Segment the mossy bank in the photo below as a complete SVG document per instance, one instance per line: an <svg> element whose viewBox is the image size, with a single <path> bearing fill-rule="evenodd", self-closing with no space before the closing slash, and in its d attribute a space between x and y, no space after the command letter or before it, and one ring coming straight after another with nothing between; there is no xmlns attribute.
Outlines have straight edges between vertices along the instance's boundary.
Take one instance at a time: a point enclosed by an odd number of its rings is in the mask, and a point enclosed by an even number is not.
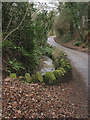
<svg viewBox="0 0 90 120"><path fill-rule="evenodd" d="M52 54L50 55L53 60L53 62L55 66L55 71L53 72L46 72L44 76L44 82L49 85L57 85L62 83L67 82L72 79L72 70L71 65L68 59L66 54L60 49L55 47L52 47Z"/></svg>

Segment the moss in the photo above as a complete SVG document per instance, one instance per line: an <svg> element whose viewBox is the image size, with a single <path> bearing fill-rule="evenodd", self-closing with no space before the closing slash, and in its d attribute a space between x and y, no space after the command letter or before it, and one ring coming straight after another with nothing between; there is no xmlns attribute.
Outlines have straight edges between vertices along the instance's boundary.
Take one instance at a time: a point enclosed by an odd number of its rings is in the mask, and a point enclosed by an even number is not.
<svg viewBox="0 0 90 120"><path fill-rule="evenodd" d="M27 82L30 83L31 82L31 78L29 73L26 73L25 76Z"/></svg>
<svg viewBox="0 0 90 120"><path fill-rule="evenodd" d="M52 50L52 59L56 70L52 73L53 72L46 72L46 74L44 76L44 82L47 84L58 85L58 83L66 82L70 80L72 78L71 69L71 65L68 60L67 58L67 54L66 56L65 52L61 51L62 50L55 48L57 47L53 47Z"/></svg>
<svg viewBox="0 0 90 120"><path fill-rule="evenodd" d="M46 72L44 76L44 82L47 84L53 84L53 83L56 79L56 77L55 77L53 72Z"/></svg>
<svg viewBox="0 0 90 120"><path fill-rule="evenodd" d="M36 79L40 81L41 82L43 82L43 77L41 73L39 72L37 72L36 75Z"/></svg>

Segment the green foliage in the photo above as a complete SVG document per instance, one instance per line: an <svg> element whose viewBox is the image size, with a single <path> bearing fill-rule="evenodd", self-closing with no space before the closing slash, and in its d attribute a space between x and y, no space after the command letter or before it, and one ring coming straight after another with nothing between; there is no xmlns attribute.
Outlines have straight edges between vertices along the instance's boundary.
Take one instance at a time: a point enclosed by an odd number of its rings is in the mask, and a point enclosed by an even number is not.
<svg viewBox="0 0 90 120"><path fill-rule="evenodd" d="M90 49L89 46L90 48L90 45L88 45L88 42L86 42L82 44L82 48L84 48Z"/></svg>
<svg viewBox="0 0 90 120"><path fill-rule="evenodd" d="M44 76L44 82L47 84L53 84L53 83L56 79L53 72L46 72Z"/></svg>
<svg viewBox="0 0 90 120"><path fill-rule="evenodd" d="M54 57L53 61L54 59L54 65L56 70L53 72L55 77L56 77L56 79L53 83L55 86L55 84L58 85L58 83L64 82L69 80L66 79L70 79L69 76L71 77L71 67L70 63L67 59L67 57L66 53L60 50L61 49L54 48L52 49L52 53Z"/></svg>
<svg viewBox="0 0 90 120"><path fill-rule="evenodd" d="M66 72L66 70L62 67L58 67L60 68L56 69L62 71L63 74L67 73Z"/></svg>
<svg viewBox="0 0 90 120"><path fill-rule="evenodd" d="M64 36L63 34L63 39L62 37L61 41L67 43L72 40L72 37L70 31L68 34L67 32Z"/></svg>
<svg viewBox="0 0 90 120"><path fill-rule="evenodd" d="M3 54L3 58L4 56L7 62L11 65L9 71L10 72L12 72L12 69L16 70L14 71L20 74L18 75L23 75L20 72L21 69L24 69L25 72L28 72L33 73L33 72L39 65L39 59L42 54L44 54L45 50L44 48L46 47L47 37L48 32L51 30L53 23L54 12L49 12L49 13L45 10L44 10L37 12L36 8L34 8L34 4L24 3L13 3L9 2L11 3L3 3L2 12L2 19L3 17L2 24L3 40L2 44ZM6 40L4 40L5 37L16 28L20 25L21 21L22 21L27 9L28 6L28 10L24 20L19 28L14 31L13 33L8 36ZM48 55L49 53L50 55L50 50L46 50ZM6 58L5 55L5 54L7 54ZM36 15L36 16L33 15L37 14ZM8 60L9 57L9 62ZM47 47L46 49L48 49Z"/></svg>
<svg viewBox="0 0 90 120"><path fill-rule="evenodd" d="M35 75L32 75L32 82L36 83L37 82L36 77Z"/></svg>
<svg viewBox="0 0 90 120"><path fill-rule="evenodd" d="M56 78L58 79L62 76L64 76L64 72L61 70L56 70L53 72Z"/></svg>
<svg viewBox="0 0 90 120"><path fill-rule="evenodd" d="M39 72L37 72L36 75L37 80L40 80L38 81L43 82L43 77L41 73Z"/></svg>
<svg viewBox="0 0 90 120"><path fill-rule="evenodd" d="M54 84L55 84L59 85L57 84L62 83L66 81L66 77L65 76L67 72L65 70L59 69L57 70L56 70L53 72L56 78L56 81L55 79Z"/></svg>
<svg viewBox="0 0 90 120"><path fill-rule="evenodd" d="M74 45L75 46L80 46L81 45L81 41L76 41Z"/></svg>
<svg viewBox="0 0 90 120"><path fill-rule="evenodd" d="M83 34L88 27L87 21L88 15L88 3L82 2L65 2L64 4L60 2L59 1L58 11L59 15L56 18L55 23L54 21L54 26L56 33L57 37L61 40L59 41L67 42L74 39L79 36L81 39L83 43L84 41L84 34Z"/></svg>
<svg viewBox="0 0 90 120"><path fill-rule="evenodd" d="M26 73L25 76L27 82L30 83L31 82L31 78L29 73Z"/></svg>
<svg viewBox="0 0 90 120"><path fill-rule="evenodd" d="M12 78L16 79L17 78L16 73L11 73L10 76L10 78Z"/></svg>
<svg viewBox="0 0 90 120"><path fill-rule="evenodd" d="M47 56L51 58L52 58L52 49L50 47L46 47L45 50Z"/></svg>
<svg viewBox="0 0 90 120"><path fill-rule="evenodd" d="M66 53L60 50L61 49L56 49L52 51L54 52L52 54L53 58L53 61L56 69L60 67L60 59L67 59L67 57Z"/></svg>
<svg viewBox="0 0 90 120"><path fill-rule="evenodd" d="M10 65L12 65L12 68L16 70L23 69L24 69L24 68L21 63L16 61L16 59L12 60L14 61L9 60Z"/></svg>
<svg viewBox="0 0 90 120"><path fill-rule="evenodd" d="M71 66L69 62L67 62L69 61L63 58L61 59L60 60L60 66L66 70L72 69L71 68Z"/></svg>
<svg viewBox="0 0 90 120"><path fill-rule="evenodd" d="M64 58L62 59L67 59L67 54L63 51L61 51L60 54L60 59L61 59Z"/></svg>

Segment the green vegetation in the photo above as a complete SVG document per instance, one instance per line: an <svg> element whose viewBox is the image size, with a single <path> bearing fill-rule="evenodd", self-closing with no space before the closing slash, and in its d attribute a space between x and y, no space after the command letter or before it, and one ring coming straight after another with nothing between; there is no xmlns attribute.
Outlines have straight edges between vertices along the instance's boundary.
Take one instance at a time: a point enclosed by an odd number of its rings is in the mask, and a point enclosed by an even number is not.
<svg viewBox="0 0 90 120"><path fill-rule="evenodd" d="M43 82L43 77L41 73L39 72L37 72L36 75L36 79L40 81L41 82Z"/></svg>
<svg viewBox="0 0 90 120"><path fill-rule="evenodd" d="M75 46L80 46L81 45L81 41L76 41L74 45Z"/></svg>
<svg viewBox="0 0 90 120"><path fill-rule="evenodd" d="M60 64L61 68L63 68L68 71L70 69L71 69L70 63L65 59L61 58L60 60Z"/></svg>
<svg viewBox="0 0 90 120"><path fill-rule="evenodd" d="M88 15L88 6L89 4L85 2L65 2L64 4L60 2L58 8L58 14L59 14L56 18L55 23L54 21L54 26L57 38L60 39L61 42L66 43L73 40L77 41L78 37L80 39L81 43L87 43L88 39L87 37L89 32L88 29L88 21L87 23ZM75 43L76 47L77 46L81 45L79 43ZM87 31L88 31L87 34L86 31ZM86 34L85 36L85 32ZM87 47L86 45L85 47Z"/></svg>
<svg viewBox="0 0 90 120"><path fill-rule="evenodd" d="M53 83L56 79L53 72L46 72L44 76L44 82L47 84L53 84Z"/></svg>
<svg viewBox="0 0 90 120"><path fill-rule="evenodd" d="M59 79L60 79L60 77L64 75L64 72L61 70L56 70L53 72L56 78Z"/></svg>
<svg viewBox="0 0 90 120"><path fill-rule="evenodd" d="M36 80L36 76L34 75L32 75L32 82L36 83L37 81Z"/></svg>
<svg viewBox="0 0 90 120"><path fill-rule="evenodd" d="M31 82L31 78L29 73L26 73L25 76L27 82L30 83Z"/></svg>
<svg viewBox="0 0 90 120"><path fill-rule="evenodd" d="M42 10L38 12L38 9L34 8L34 4L32 3L19 2L21 3L6 2L8 3L3 3L2 15L3 19L2 23L3 25L2 29L3 35L2 45L3 53L3 63L8 74L15 72L18 76L23 75L28 72L29 74L33 73L33 71L37 69L40 63L39 60L41 55L44 54L45 50L47 51L47 54L49 54L49 51L46 44L47 40L47 35L50 30L51 30L53 24L53 20L54 14L51 10L49 13L45 10Z"/></svg>
<svg viewBox="0 0 90 120"><path fill-rule="evenodd" d="M10 76L10 78L12 78L16 79L17 78L16 73L11 73Z"/></svg>
<svg viewBox="0 0 90 120"><path fill-rule="evenodd" d="M46 74L44 76L44 82L49 85L58 85L59 83L68 82L70 79L71 81L72 76L72 72L70 63L67 59L67 55L62 51L59 49L53 47L52 50L52 56L56 70L53 72L46 72Z"/></svg>
<svg viewBox="0 0 90 120"><path fill-rule="evenodd" d="M25 80L28 83L34 82L34 83L38 82L39 83L45 82L47 84L51 84L60 83L66 80L67 82L67 76L71 74L71 66L67 58L66 54L59 49L52 47L51 46L47 44L47 36L54 33L53 25L55 18L59 24L57 25L55 22L55 27L57 35L61 38L63 35L63 40L66 40L66 42L70 40L71 40L75 30L75 25L78 23L75 23L76 16L75 16L77 12L75 9L73 14L72 10L73 10L75 6L75 3L68 3L62 4L60 3L58 7L58 12L62 13L58 16L55 16L55 11L48 11L44 9L40 10L35 8L35 7L34 3L21 3L6 2L8 3L3 3L2 15L3 19L2 23L3 25L2 30L3 34L2 38L3 60L3 65L5 68L5 70L11 78L15 78L15 80L18 76L20 80L23 81ZM47 72L44 76L39 72L37 72L40 64L40 57L42 56L45 55L49 57L53 60L55 67L56 70L53 72ZM78 41L75 45L79 45ZM74 18L71 20L72 16ZM81 38L81 34L80 32L80 36ZM59 18L62 17L62 19Z"/></svg>
<svg viewBox="0 0 90 120"><path fill-rule="evenodd" d="M54 47L50 47L48 44L48 48L46 48L47 50L46 49L46 53L48 49L50 51L50 55L52 59L53 58L55 66L56 66L56 70L53 72L46 72L44 76L41 76L43 75L39 72L36 72L36 74L31 76L29 75L31 74L27 73L25 75L25 79L23 76L19 76L19 79L22 81L26 80L28 84L29 83L33 82L35 83L39 83L40 81L40 83L44 82L48 85L58 85L60 83L66 82L72 78L71 66L68 60L67 61L67 57L65 53L59 49L58 49ZM11 78L14 78L12 77L16 78L16 77L13 77L17 74L14 73L10 74Z"/></svg>

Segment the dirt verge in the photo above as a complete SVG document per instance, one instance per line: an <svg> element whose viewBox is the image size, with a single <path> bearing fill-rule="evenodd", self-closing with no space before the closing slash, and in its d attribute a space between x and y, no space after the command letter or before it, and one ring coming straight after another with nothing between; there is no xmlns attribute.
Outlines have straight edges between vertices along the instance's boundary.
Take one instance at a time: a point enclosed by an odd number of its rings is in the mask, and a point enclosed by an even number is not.
<svg viewBox="0 0 90 120"><path fill-rule="evenodd" d="M90 50L85 49L87 48L82 48L81 46L77 47L78 46L73 46L74 42L75 41L71 41L68 43L61 43L60 40L56 39L58 38L56 36L54 39L56 43L57 43L65 47L76 50L88 53L90 53Z"/></svg>

